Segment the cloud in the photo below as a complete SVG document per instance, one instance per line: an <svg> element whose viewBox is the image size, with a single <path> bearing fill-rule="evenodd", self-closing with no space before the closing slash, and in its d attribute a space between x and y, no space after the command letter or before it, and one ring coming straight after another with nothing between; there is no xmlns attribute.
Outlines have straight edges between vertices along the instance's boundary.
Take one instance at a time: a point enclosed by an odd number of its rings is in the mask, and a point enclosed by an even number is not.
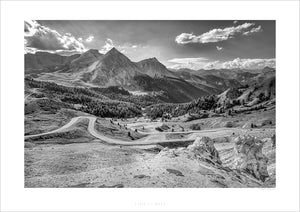
<svg viewBox="0 0 300 212"><path fill-rule="evenodd" d="M50 51L54 52L59 51L67 51L81 53L86 51L84 44L69 33L61 34L55 30L40 24L36 21L25 21L24 26L24 38L26 41L24 42L25 48L25 53L30 51L33 52L34 50L39 51Z"/></svg>
<svg viewBox="0 0 300 212"><path fill-rule="evenodd" d="M112 39L108 38L107 38L104 45L100 50L101 51L99 52L104 54L114 47L118 49L120 52L124 53L128 53L130 51L136 51L139 47L143 47L139 45L134 45L130 43L126 43L119 45L115 45Z"/></svg>
<svg viewBox="0 0 300 212"><path fill-rule="evenodd" d="M91 35L84 41L88 42L92 42L94 38L94 37L95 36Z"/></svg>
<svg viewBox="0 0 300 212"><path fill-rule="evenodd" d="M36 21L32 20L29 20L31 21L25 21L24 24L24 31L25 35L23 36L28 37L33 36L38 30L38 29L40 25L40 23L39 25Z"/></svg>
<svg viewBox="0 0 300 212"><path fill-rule="evenodd" d="M31 54L35 54L38 50L35 48L30 47L26 47L26 43L25 45L25 49L23 50L25 50L25 54L30 53Z"/></svg>
<svg viewBox="0 0 300 212"><path fill-rule="evenodd" d="M214 62L210 62L203 66L203 69L214 69L219 68L219 61L212 61Z"/></svg>
<svg viewBox="0 0 300 212"><path fill-rule="evenodd" d="M233 21L234 24L237 24L238 22L238 20Z"/></svg>
<svg viewBox="0 0 300 212"><path fill-rule="evenodd" d="M209 59L202 57L198 58L175 58L168 61L168 62L175 63L185 64L188 63L197 63L205 61L206 61Z"/></svg>
<svg viewBox="0 0 300 212"><path fill-rule="evenodd" d="M174 64L170 66L168 67L170 68L176 69L185 68L193 69L195 70L203 68L208 62L208 59L203 57L198 57L200 58L176 58L166 61Z"/></svg>
<svg viewBox="0 0 300 212"><path fill-rule="evenodd" d="M243 35L249 35L255 33L262 32L263 31L261 27L262 26L257 26L259 27L253 28L249 31L244 32Z"/></svg>
<svg viewBox="0 0 300 212"><path fill-rule="evenodd" d="M267 59L244 59L236 58L236 59L222 63L222 68L229 69L238 69L236 68L243 69L260 69L265 67L268 66L272 68L275 68L276 62L275 58Z"/></svg>
<svg viewBox="0 0 300 212"><path fill-rule="evenodd" d="M115 47L113 41L111 39L107 38L104 45L99 51L99 52L104 54L114 47Z"/></svg>
<svg viewBox="0 0 300 212"><path fill-rule="evenodd" d="M216 47L218 51L220 51L224 48L223 47L217 46Z"/></svg>
<svg viewBox="0 0 300 212"><path fill-rule="evenodd" d="M178 69L183 68L187 68L195 70L204 69L261 69L267 66L272 67L270 68L275 68L276 63L275 65L276 60L274 58L268 59L244 59L236 58L236 59L223 62L216 60L217 61L212 61L206 58L177 58L167 61L170 63L175 63L172 65L168 66L168 68Z"/></svg>
<svg viewBox="0 0 300 212"><path fill-rule="evenodd" d="M256 25L253 23L244 23L244 24L236 26L224 28L225 29L213 29L200 35L195 35L192 33L183 33L179 35L175 38L175 40L178 44L199 43L213 43L227 40L231 38L233 38L237 35L246 35L251 34L256 32L260 32L262 31L261 26L256 27L258 28L252 28Z"/></svg>

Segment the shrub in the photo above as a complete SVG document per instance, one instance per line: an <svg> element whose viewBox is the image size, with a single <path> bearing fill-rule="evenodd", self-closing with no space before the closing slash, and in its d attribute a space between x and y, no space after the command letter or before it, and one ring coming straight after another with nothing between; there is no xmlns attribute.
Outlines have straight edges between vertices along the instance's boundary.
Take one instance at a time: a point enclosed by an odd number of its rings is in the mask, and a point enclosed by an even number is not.
<svg viewBox="0 0 300 212"><path fill-rule="evenodd" d="M234 124L231 122L227 122L225 125L225 127L230 128L234 127Z"/></svg>
<svg viewBox="0 0 300 212"><path fill-rule="evenodd" d="M164 124L160 127L156 127L155 129L161 132L166 130L171 129L166 125Z"/></svg>
<svg viewBox="0 0 300 212"><path fill-rule="evenodd" d="M196 123L198 124L192 124L190 127L190 129L195 130L201 130L201 128L200 123Z"/></svg>
<svg viewBox="0 0 300 212"><path fill-rule="evenodd" d="M159 127L156 127L155 129L160 132L164 131Z"/></svg>
<svg viewBox="0 0 300 212"><path fill-rule="evenodd" d="M272 125L272 120L264 120L261 125L261 126Z"/></svg>

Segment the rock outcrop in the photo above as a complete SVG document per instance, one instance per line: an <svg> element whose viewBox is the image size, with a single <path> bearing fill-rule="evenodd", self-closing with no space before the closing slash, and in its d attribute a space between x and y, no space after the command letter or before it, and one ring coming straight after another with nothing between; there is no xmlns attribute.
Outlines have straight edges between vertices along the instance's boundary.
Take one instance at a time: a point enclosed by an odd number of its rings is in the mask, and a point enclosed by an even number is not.
<svg viewBox="0 0 300 212"><path fill-rule="evenodd" d="M221 165L222 163L220 159L219 154L215 147L214 146L214 142L211 138L207 137L197 137L193 143L187 147L171 148L165 147L160 153L160 155L166 156L171 158L176 157L180 155L185 155L190 158L201 160L209 163L215 165Z"/></svg>
<svg viewBox="0 0 300 212"><path fill-rule="evenodd" d="M214 146L214 141L208 137L197 137L194 142L194 143L188 146L187 149L190 153L191 152L195 154L195 156L205 159L208 163L209 161L216 164L220 164L222 163L220 159L219 154L215 147Z"/></svg>
<svg viewBox="0 0 300 212"><path fill-rule="evenodd" d="M273 167L275 162L270 158L274 157L273 151L274 148L272 146L272 150L269 154L269 150L272 145L271 138L269 143L265 141L257 139L256 137L247 136L239 137L235 138L233 142L235 143L231 154L232 162L230 163L230 167L225 164L223 165L218 151L214 145L215 141L208 137L197 137L193 143L187 147L173 148L164 148L160 153L161 156L166 156L172 158L181 156L185 156L191 159L195 159L209 164L218 169L222 169L226 167L230 170L245 175L252 176L252 178L263 182L272 178L274 167Z"/></svg>
<svg viewBox="0 0 300 212"><path fill-rule="evenodd" d="M236 143L234 150L235 152L235 161L233 165L233 169L244 171L254 176L255 178L260 180L264 182L269 176L267 169L268 159L262 152L262 147L263 149L264 142L254 137L248 136L244 137L237 137L235 141Z"/></svg>

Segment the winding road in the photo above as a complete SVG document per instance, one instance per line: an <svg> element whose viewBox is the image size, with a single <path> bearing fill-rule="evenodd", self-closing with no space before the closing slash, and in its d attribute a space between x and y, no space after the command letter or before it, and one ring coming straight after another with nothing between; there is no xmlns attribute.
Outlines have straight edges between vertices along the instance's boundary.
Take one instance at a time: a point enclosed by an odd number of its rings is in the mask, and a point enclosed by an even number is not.
<svg viewBox="0 0 300 212"><path fill-rule="evenodd" d="M28 97L34 94L32 93L30 94L28 94L28 95L24 97L24 101L26 102Z"/></svg>
<svg viewBox="0 0 300 212"><path fill-rule="evenodd" d="M101 134L95 130L95 123L98 118L91 116L80 116L71 119L70 122L58 129L48 132L39 134L31 135L26 135L24 139L27 139L61 132L65 130L73 125L81 119L88 119L89 121L88 127L88 131L91 135L100 140L110 144L125 145L147 145L163 143L178 142L190 142L194 141L196 137L201 136L212 136L213 133L216 136L226 136L232 134L234 129L223 128L207 130L195 131L169 132L150 132L148 133L142 132L143 134L147 134L148 136L132 141L126 141L118 139L108 137ZM190 134L184 138L180 139L166 139L166 134Z"/></svg>
<svg viewBox="0 0 300 212"><path fill-rule="evenodd" d="M34 94L36 93L37 89L38 88L34 88L29 91L31 92L33 92L29 94L24 97L24 101L26 102L28 98L29 97Z"/></svg>

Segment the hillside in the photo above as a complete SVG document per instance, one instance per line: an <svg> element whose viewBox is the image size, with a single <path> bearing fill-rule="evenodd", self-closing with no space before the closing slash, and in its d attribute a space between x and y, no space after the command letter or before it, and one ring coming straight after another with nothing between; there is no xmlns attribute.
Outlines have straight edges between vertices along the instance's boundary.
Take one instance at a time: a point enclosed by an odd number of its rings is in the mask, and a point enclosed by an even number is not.
<svg viewBox="0 0 300 212"><path fill-rule="evenodd" d="M178 76L198 87L203 89L207 91L211 94L216 94L220 93L229 88L233 87L237 87L241 86L241 84L239 80L234 78L233 76L228 77L230 76L224 74L225 72L229 72L230 73L232 71L226 70L223 74L219 74L223 72L222 71L218 71L218 72L211 70L202 71L198 71L187 69L181 69L173 72Z"/></svg>
<svg viewBox="0 0 300 212"><path fill-rule="evenodd" d="M25 91L28 93L32 93L31 96L35 101L33 101L29 104L25 104L25 115L30 114L48 107L51 112L53 108L54 111L59 110L63 108L76 110L98 116L107 117L133 117L141 115L141 103L144 102L147 104L147 101L141 101L137 98L135 98L130 101L123 101L117 98L113 99L110 98L103 93L97 92L90 89L69 87L58 85L54 83L50 82L42 82L27 78L25 80Z"/></svg>
<svg viewBox="0 0 300 212"><path fill-rule="evenodd" d="M115 48L113 48L104 55L100 54L97 50L90 50L79 56L77 55L69 57L56 56L60 59L57 63L64 65L57 66L54 70L48 71L46 70L49 69L48 65L54 65L47 61L43 66L43 72L25 68L25 74L40 81L50 81L61 85L73 87L79 86L82 87L102 87L119 86L130 91L138 91L145 92L149 95L156 95L161 100L167 102L187 102L204 95L210 94L212 90L206 87L197 86L187 81L170 71L155 58L148 59L135 63ZM29 59L33 61L38 60L32 54Z"/></svg>
<svg viewBox="0 0 300 212"><path fill-rule="evenodd" d="M264 80L250 85L229 88L220 94L218 95L207 95L195 100L188 103L180 104L160 104L147 107L147 115L153 118L164 117L168 114L172 117L176 117L181 116L187 114L195 114L200 117L217 116L221 114L243 113L244 112L269 108L274 108L276 95L275 90L276 90L275 83L275 77L263 77ZM265 75L269 75L269 72L266 72Z"/></svg>
<svg viewBox="0 0 300 212"><path fill-rule="evenodd" d="M36 52L35 54L31 54L29 53L24 55L25 74L26 73L34 73L51 72L59 70L63 68L72 61L81 56L77 54L70 56L62 56L58 54L53 54L45 52Z"/></svg>

